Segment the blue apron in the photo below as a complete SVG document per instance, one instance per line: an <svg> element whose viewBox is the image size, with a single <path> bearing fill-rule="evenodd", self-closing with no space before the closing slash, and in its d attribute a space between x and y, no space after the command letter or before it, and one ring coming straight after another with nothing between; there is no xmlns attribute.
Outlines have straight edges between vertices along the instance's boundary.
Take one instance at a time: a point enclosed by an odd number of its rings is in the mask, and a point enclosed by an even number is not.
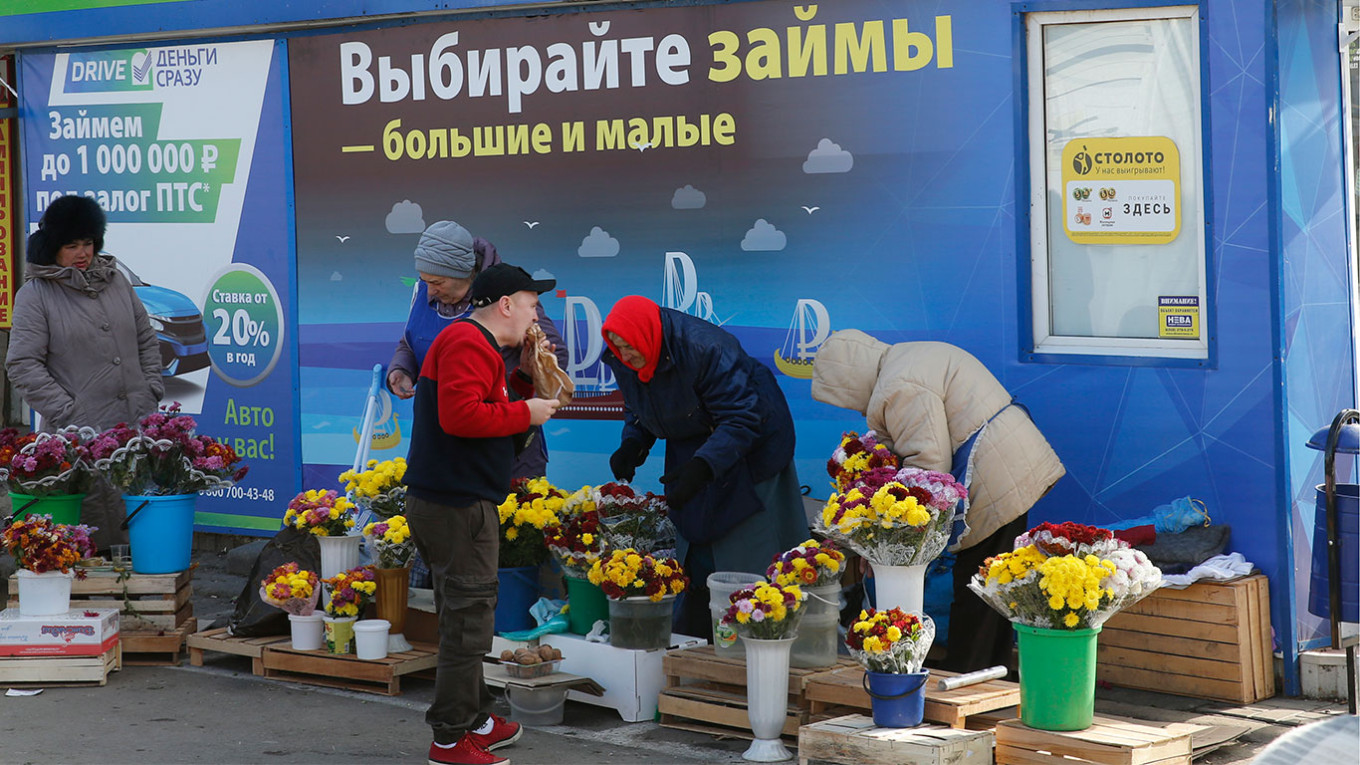
<svg viewBox="0 0 1360 765"><path fill-rule="evenodd" d="M418 376L426 355L438 334L455 320L467 317L471 312L471 306L456 315L446 316L441 315L435 306L431 304L426 283L420 280L413 300L404 331L404 338L415 354L418 367L415 371Z"/></svg>

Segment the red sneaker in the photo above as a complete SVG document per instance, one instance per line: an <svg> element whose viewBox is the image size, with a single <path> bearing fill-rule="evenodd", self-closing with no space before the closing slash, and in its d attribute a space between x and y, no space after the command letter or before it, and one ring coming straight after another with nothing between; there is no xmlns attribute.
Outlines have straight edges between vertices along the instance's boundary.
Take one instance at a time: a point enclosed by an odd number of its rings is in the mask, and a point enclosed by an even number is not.
<svg viewBox="0 0 1360 765"><path fill-rule="evenodd" d="M453 748L442 748L432 743L429 750L428 759L429 765L510 765L510 759L491 754L474 741L472 734L465 734Z"/></svg>
<svg viewBox="0 0 1360 765"><path fill-rule="evenodd" d="M520 738L523 732L522 726L518 723L509 721L495 714L491 714L490 718L493 722L492 730L486 734L478 734L474 732L470 732L466 735L475 743L488 752L495 749L512 744Z"/></svg>

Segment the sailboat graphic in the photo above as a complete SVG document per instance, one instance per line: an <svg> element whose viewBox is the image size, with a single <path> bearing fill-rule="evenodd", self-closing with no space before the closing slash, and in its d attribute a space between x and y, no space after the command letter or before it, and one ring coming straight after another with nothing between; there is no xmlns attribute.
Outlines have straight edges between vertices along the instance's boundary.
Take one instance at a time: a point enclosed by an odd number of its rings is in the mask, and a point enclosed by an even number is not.
<svg viewBox="0 0 1360 765"><path fill-rule="evenodd" d="M666 253L663 288L663 306L686 313L716 324L720 323L713 309L712 296L706 292L698 291L698 282L696 269L692 259L685 252L671 251Z"/></svg>
<svg viewBox="0 0 1360 765"><path fill-rule="evenodd" d="M824 305L815 299L798 299L791 324L782 347L774 352L775 367L786 376L802 379L810 379L813 375L813 361L816 351L829 335L831 325L828 312Z"/></svg>
<svg viewBox="0 0 1360 765"><path fill-rule="evenodd" d="M401 444L402 436L399 424L399 416L393 412L390 394L384 390L379 390L379 414L374 423L374 428L371 440L371 450L379 451L393 448ZM353 428L353 435L356 445L360 442L361 435L358 428Z"/></svg>
<svg viewBox="0 0 1360 765"><path fill-rule="evenodd" d="M600 361L604 346L601 331L602 321L599 309L591 299L581 296L568 296L565 300L565 314L562 326L568 353L568 361L566 371L576 388L571 404L558 409L556 417L563 419L623 419L622 395L619 391L612 371Z"/></svg>

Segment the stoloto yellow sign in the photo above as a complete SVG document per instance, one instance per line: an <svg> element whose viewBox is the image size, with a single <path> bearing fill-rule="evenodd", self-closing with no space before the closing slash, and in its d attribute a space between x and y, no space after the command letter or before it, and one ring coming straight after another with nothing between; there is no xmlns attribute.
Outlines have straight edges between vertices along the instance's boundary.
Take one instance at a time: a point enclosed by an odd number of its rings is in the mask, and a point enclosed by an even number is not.
<svg viewBox="0 0 1360 765"><path fill-rule="evenodd" d="M1179 150L1170 138L1157 136L1073 139L1064 146L1061 160L1064 230L1073 242L1084 244L1164 244L1173 241L1179 233L1181 221Z"/></svg>

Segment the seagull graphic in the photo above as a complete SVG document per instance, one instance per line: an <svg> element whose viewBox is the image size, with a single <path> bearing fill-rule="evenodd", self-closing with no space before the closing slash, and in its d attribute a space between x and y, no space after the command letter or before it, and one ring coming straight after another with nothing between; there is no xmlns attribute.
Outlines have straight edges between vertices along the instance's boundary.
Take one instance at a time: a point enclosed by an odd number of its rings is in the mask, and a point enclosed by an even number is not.
<svg viewBox="0 0 1360 765"><path fill-rule="evenodd" d="M338 240L342 243L346 242L351 237L347 235L345 236L336 235L337 240Z"/></svg>
<svg viewBox="0 0 1360 765"><path fill-rule="evenodd" d="M641 152L653 147L653 142L640 143L636 142L631 142L631 146Z"/></svg>
<svg viewBox="0 0 1360 765"><path fill-rule="evenodd" d="M522 221L529 229L532 229L540 223L539 221Z"/></svg>
<svg viewBox="0 0 1360 765"><path fill-rule="evenodd" d="M803 210L810 215L821 208L818 206L801 206Z"/></svg>

